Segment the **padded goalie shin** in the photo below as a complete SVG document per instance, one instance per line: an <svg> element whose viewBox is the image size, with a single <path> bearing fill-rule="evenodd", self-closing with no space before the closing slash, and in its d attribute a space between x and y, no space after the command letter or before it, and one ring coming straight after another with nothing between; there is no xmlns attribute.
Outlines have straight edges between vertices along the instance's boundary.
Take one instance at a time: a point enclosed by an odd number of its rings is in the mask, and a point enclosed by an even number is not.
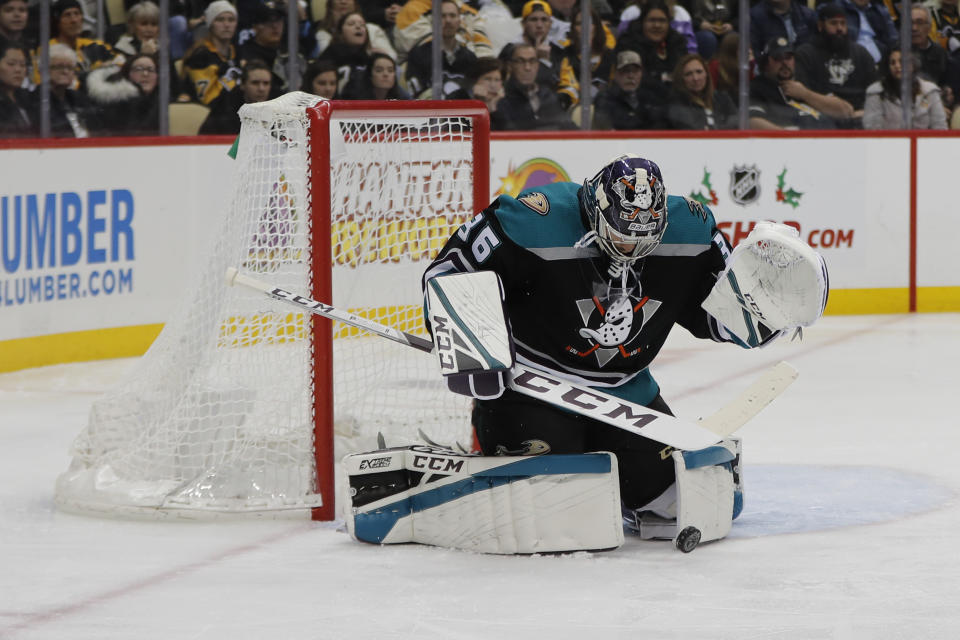
<svg viewBox="0 0 960 640"><path fill-rule="evenodd" d="M349 478L349 499L341 502L348 505L345 517L350 534L358 540L383 544L412 542L489 553L508 554L612 549L624 543L616 457L609 453L512 457L505 456L487 457L460 454L444 448L418 445L346 456L343 461Z"/></svg>
<svg viewBox="0 0 960 640"><path fill-rule="evenodd" d="M743 509L743 490L740 466L742 447L739 438L729 438L714 446L694 451L675 451L671 454L675 465L676 481L673 494L666 494L640 510L623 512L626 526L646 539L672 539L678 548L688 553L700 543L720 539L729 533L733 521Z"/></svg>

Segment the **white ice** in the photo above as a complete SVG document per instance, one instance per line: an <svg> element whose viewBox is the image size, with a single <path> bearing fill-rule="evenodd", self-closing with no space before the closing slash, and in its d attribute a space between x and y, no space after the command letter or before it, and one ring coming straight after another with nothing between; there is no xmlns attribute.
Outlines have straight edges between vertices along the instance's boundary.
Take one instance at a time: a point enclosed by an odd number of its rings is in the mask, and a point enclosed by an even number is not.
<svg viewBox="0 0 960 640"><path fill-rule="evenodd" d="M378 547L353 541L334 525L304 521L206 522L152 522L99 519L59 513L52 504L53 480L69 465L68 445L85 423L88 407L97 394L121 380L132 360L63 365L0 375L0 638L136 639L251 638L516 638L851 639L960 639L960 421L956 416L960 354L960 314L827 317L797 342L784 341L754 353L692 339L677 330L653 370L675 412L688 418L710 413L766 367L784 358L801 370L799 381L743 430L746 505L729 538L682 555L667 542L630 539L618 551L554 556L500 557L417 546Z"/></svg>

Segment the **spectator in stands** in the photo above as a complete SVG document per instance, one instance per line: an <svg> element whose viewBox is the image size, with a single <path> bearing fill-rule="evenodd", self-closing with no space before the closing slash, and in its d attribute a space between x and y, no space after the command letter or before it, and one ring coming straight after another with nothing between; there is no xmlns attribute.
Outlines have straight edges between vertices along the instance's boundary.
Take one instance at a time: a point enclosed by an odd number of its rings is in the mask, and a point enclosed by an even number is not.
<svg viewBox="0 0 960 640"><path fill-rule="evenodd" d="M710 60L716 53L720 42L726 35L735 32L734 24L737 18L739 3L735 0L695 0L693 4L692 21L695 31L697 46L697 52L706 60Z"/></svg>
<svg viewBox="0 0 960 640"><path fill-rule="evenodd" d="M88 74L87 91L91 101L98 108L100 125L99 135L113 135L142 136L159 134L158 60L156 54L139 53L128 58L122 67L102 67Z"/></svg>
<svg viewBox="0 0 960 640"><path fill-rule="evenodd" d="M923 5L914 4L911 8L911 50L918 55L921 63L918 72L922 76L938 85L944 81L948 58L946 50L934 42L930 36L932 21L930 9Z"/></svg>
<svg viewBox="0 0 960 640"><path fill-rule="evenodd" d="M640 53L643 63L643 86L650 90L666 93L672 80L673 71L679 59L687 54L687 46L685 37L669 26L669 10L663 0L648 0L642 9L640 17L629 25L626 32L618 41L617 50L631 50Z"/></svg>
<svg viewBox="0 0 960 640"><path fill-rule="evenodd" d="M38 117L33 105L29 92L22 87L27 74L27 53L19 44L0 38L0 138L31 137L36 135L38 130Z"/></svg>
<svg viewBox="0 0 960 640"><path fill-rule="evenodd" d="M88 72L104 65L121 65L125 56L113 50L107 43L100 40L83 37L84 19L80 3L76 0L57 0L51 7L52 31L53 37L49 44L64 44L74 50L77 55L77 85L82 84ZM36 64L38 56L34 56L34 84L40 84L40 71Z"/></svg>
<svg viewBox="0 0 960 640"><path fill-rule="evenodd" d="M326 48L319 59L329 60L338 68L339 86L342 91L355 75L362 72L370 63L373 50L364 18L359 12L352 12L341 17L334 34L334 38L330 46Z"/></svg>
<svg viewBox="0 0 960 640"><path fill-rule="evenodd" d="M441 5L442 66L443 97L460 89L467 72L477 60L461 22L459 5L452 0L442 0ZM433 40L431 35L411 50L407 60L406 76L407 86L414 97L421 98L431 97L432 79L432 56Z"/></svg>
<svg viewBox="0 0 960 640"><path fill-rule="evenodd" d="M851 104L854 110L853 120L837 123L842 128L860 128L862 113L867 87L876 80L876 71L872 56L866 49L849 38L847 30L847 12L840 6L833 3L824 3L818 9L818 34L810 41L800 46L796 53L796 75L798 80L814 91L823 94L836 96Z"/></svg>
<svg viewBox="0 0 960 640"><path fill-rule="evenodd" d="M388 31L394 27L403 3L396 0L364 0L363 5L363 14L369 26L373 23L383 30Z"/></svg>
<svg viewBox="0 0 960 640"><path fill-rule="evenodd" d="M461 23L477 57L496 57L502 44L495 47L487 31L494 29L503 17L512 24L512 19L501 5L485 0L463 0L459 2L461 14ZM431 0L407 0L402 6L396 17L396 24L391 33L391 38L399 60L403 62L411 49L432 33ZM493 25L487 25L487 18L497 18ZM470 5L484 5L478 8Z"/></svg>
<svg viewBox="0 0 960 640"><path fill-rule="evenodd" d="M505 95L502 64L498 58L478 58L467 72L463 88L457 92L450 95L448 99L476 99L484 102L490 114L491 130L505 130L508 124L503 121L503 114L497 107Z"/></svg>
<svg viewBox="0 0 960 640"><path fill-rule="evenodd" d="M513 46L504 98L498 103L498 109L508 129L521 130L567 129L576 128L566 111L561 107L556 93L549 87L537 83L537 74L540 63L535 46L524 43Z"/></svg>
<svg viewBox="0 0 960 640"><path fill-rule="evenodd" d="M157 5L149 0L145 0L130 7L127 12L127 32L120 37L114 45L114 49L127 56L134 55L141 52L148 54L157 53L159 46L158 42L160 9Z"/></svg>
<svg viewBox="0 0 960 640"><path fill-rule="evenodd" d="M566 110L580 102L580 87L579 80L582 25L580 5L576 5L572 13L569 45L564 48L560 63L560 75L558 90L561 104ZM612 47L608 45L607 37L598 12L591 9L590 51L591 85L591 99L609 83L615 64L616 56Z"/></svg>
<svg viewBox="0 0 960 640"><path fill-rule="evenodd" d="M612 83L597 95L594 105L593 128L602 130L613 129L621 130L660 129L666 128L665 101L659 92L646 89L642 86L643 62L639 53L629 50L617 52L616 65Z"/></svg>
<svg viewBox="0 0 960 640"><path fill-rule="evenodd" d="M287 12L286 5L268 0L256 6L252 16L253 37L240 45L238 54L242 65L256 59L266 63L274 76L271 83L271 98L276 97L290 90L287 78L289 53L285 51L286 44L284 35ZM305 71L306 64L305 59L297 52L293 52L296 56L300 75Z"/></svg>
<svg viewBox="0 0 960 640"><path fill-rule="evenodd" d="M750 42L754 52L762 51L768 42L777 38L784 38L790 46L796 48L810 40L817 32L815 12L800 0L760 0L750 9Z"/></svg>
<svg viewBox="0 0 960 640"><path fill-rule="evenodd" d="M670 126L674 129L697 130L736 129L738 124L738 110L730 97L724 92L715 92L703 57L698 54L688 54L680 60L674 73L672 94L667 109Z"/></svg>
<svg viewBox="0 0 960 640"><path fill-rule="evenodd" d="M960 48L960 12L958 8L960 0L940 0L939 5L932 13L933 28L936 33L935 42L951 55Z"/></svg>
<svg viewBox="0 0 960 640"><path fill-rule="evenodd" d="M509 63L513 56L513 50L516 45L521 43L533 46L539 59L537 83L554 89L558 86L560 60L563 54L563 49L549 38L551 26L553 21L553 11L549 3L544 0L530 0L523 5L521 16L521 24L522 30L521 39L510 46L504 47L500 55L501 59Z"/></svg>
<svg viewBox="0 0 960 640"><path fill-rule="evenodd" d="M675 0L665 0L670 18L669 24L671 29L682 35L686 43L687 52L697 52L697 39L693 22L693 18L683 5L677 4ZM627 31L631 22L635 21L639 18L642 7L646 4L646 0L632 0L620 14L620 24L617 31L621 36Z"/></svg>
<svg viewBox="0 0 960 640"><path fill-rule="evenodd" d="M198 132L203 135L212 134L239 134L241 125L238 112L241 106L248 103L262 102L270 98L273 76L269 66L261 60L251 59L244 65L239 83L234 89L225 92L210 105L211 110Z"/></svg>
<svg viewBox="0 0 960 640"><path fill-rule="evenodd" d="M338 99L338 78L336 66L329 60L317 60L309 65L302 81L302 90L327 99Z"/></svg>
<svg viewBox="0 0 960 640"><path fill-rule="evenodd" d="M875 64L892 49L899 47L899 35L888 10L883 4L881 0L837 0L845 11L847 20L847 28L851 39L866 49L870 54Z"/></svg>
<svg viewBox="0 0 960 640"><path fill-rule="evenodd" d="M370 62L362 72L354 75L343 91L343 99L380 100L410 100L409 94L398 86L396 64L388 54L381 52L376 52L371 55Z"/></svg>
<svg viewBox="0 0 960 640"><path fill-rule="evenodd" d="M28 21L28 5L26 0L0 0L0 38L9 42L21 45L27 51L36 45L27 38L26 33Z"/></svg>
<svg viewBox="0 0 960 640"><path fill-rule="evenodd" d="M85 93L74 89L76 82L77 55L73 49L59 42L50 46L49 52L50 72L49 76L50 98L50 114L51 136L61 138L67 137L80 138L90 137L93 109Z"/></svg>
<svg viewBox="0 0 960 640"><path fill-rule="evenodd" d="M708 64L708 69L716 91L722 91L732 98L735 104L739 105L740 97L739 90L739 57L740 35L736 32L730 32L722 40L715 56ZM749 68L748 79L752 80L754 76L754 58L752 48L748 48L748 56Z"/></svg>
<svg viewBox="0 0 960 640"><path fill-rule="evenodd" d="M348 14L361 12L355 0L329 0L327 7L327 12L323 19L316 24L314 35L316 45L310 54L310 58L318 58L330 45L339 29L340 20ZM367 13L365 8L363 14L370 43L371 50L378 50L387 53L397 61L397 54L387 34L379 24L373 23L365 17Z"/></svg>
<svg viewBox="0 0 960 640"><path fill-rule="evenodd" d="M795 65L794 50L785 37L778 37L768 42L760 56L759 63L760 74L751 81L750 91L749 120L752 129L826 129L835 128L834 118L847 119L853 116L853 106L838 97L820 94L810 89L795 79L794 74Z"/></svg>
<svg viewBox="0 0 960 640"><path fill-rule="evenodd" d="M552 11L550 27L548 37L551 42L561 44L569 38L569 32L574 8L580 4L580 0L549 0ZM598 9L605 4L605 0L591 0L591 5L597 5L593 7Z"/></svg>
<svg viewBox="0 0 960 640"><path fill-rule="evenodd" d="M211 103L223 93L234 89L240 76L240 66L236 49L232 43L237 27L237 12L233 5L226 0L217 0L208 5L204 15L206 23L209 27L206 37L191 48L187 53L182 64L182 88L184 92L180 97L181 101L193 100L206 105Z"/></svg>
<svg viewBox="0 0 960 640"><path fill-rule="evenodd" d="M902 68L900 50L895 49L889 52L888 57L881 65L880 80L868 86L863 118L864 129L902 129L903 110L901 100L901 90ZM946 114L940 96L940 89L932 82L914 75L912 88L913 104L912 127L916 129L947 129ZM917 54L911 54L911 63L915 69L918 65Z"/></svg>

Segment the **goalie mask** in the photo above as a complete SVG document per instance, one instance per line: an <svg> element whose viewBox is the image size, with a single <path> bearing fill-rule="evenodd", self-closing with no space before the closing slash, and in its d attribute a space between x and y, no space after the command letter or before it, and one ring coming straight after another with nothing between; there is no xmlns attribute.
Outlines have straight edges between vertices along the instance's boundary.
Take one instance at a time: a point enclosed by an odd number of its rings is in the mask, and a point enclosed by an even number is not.
<svg viewBox="0 0 960 640"><path fill-rule="evenodd" d="M630 263L651 254L660 243L667 226L666 192L659 167L653 162L628 153L616 158L603 167L594 177L585 181L580 193L580 203L587 216L598 243L604 252L618 263Z"/></svg>

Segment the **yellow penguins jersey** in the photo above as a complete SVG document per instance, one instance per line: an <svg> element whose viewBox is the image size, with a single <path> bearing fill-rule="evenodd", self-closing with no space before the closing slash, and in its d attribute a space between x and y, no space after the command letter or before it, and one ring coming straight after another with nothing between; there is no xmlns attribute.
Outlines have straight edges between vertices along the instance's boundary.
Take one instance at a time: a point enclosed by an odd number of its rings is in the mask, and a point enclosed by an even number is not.
<svg viewBox="0 0 960 640"><path fill-rule="evenodd" d="M74 49L78 58L77 65L77 87L89 71L109 64L122 65L126 58L103 41L84 37L78 37ZM38 84L42 81L39 68L40 51L38 48L34 53L33 83ZM55 38L50 40L50 45L59 44L66 44Z"/></svg>
<svg viewBox="0 0 960 640"><path fill-rule="evenodd" d="M181 76L184 90L192 100L208 105L224 92L232 90L240 79L241 71L234 46L230 45L228 58L224 58L217 50L212 41L208 38L196 44L184 57Z"/></svg>

